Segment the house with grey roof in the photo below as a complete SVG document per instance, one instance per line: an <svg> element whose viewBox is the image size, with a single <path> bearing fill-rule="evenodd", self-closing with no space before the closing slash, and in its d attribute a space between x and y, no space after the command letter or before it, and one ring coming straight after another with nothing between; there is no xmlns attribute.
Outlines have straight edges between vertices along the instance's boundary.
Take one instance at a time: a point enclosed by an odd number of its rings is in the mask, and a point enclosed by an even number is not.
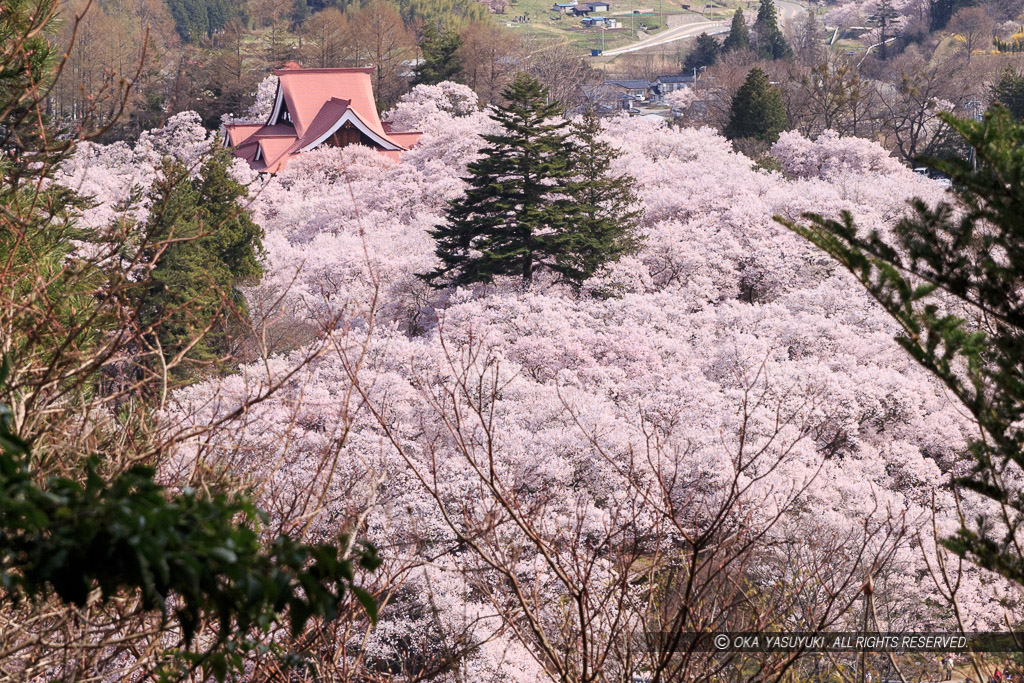
<svg viewBox="0 0 1024 683"><path fill-rule="evenodd" d="M609 11L610 7L609 3L598 0L591 1L593 2L579 3L573 9L573 14L577 16L587 16L592 13L605 13Z"/></svg>
<svg viewBox="0 0 1024 683"><path fill-rule="evenodd" d="M693 86L696 80L694 76L689 74L681 75L664 75L656 77L654 82L659 92L662 96L670 92Z"/></svg>

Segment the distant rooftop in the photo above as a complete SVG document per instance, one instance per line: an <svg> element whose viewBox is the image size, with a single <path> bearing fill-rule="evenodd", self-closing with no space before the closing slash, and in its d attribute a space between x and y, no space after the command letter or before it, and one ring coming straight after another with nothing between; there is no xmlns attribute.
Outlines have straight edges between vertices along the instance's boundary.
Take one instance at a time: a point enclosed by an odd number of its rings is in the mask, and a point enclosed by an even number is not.
<svg viewBox="0 0 1024 683"><path fill-rule="evenodd" d="M695 80L693 74L685 75L679 74L681 75L664 75L656 77L656 81L660 83L691 83Z"/></svg>
<svg viewBox="0 0 1024 683"><path fill-rule="evenodd" d="M225 126L227 144L233 147L235 155L245 159L254 170L276 173L294 156L322 145L333 146L360 144L374 148L393 158L417 142L420 133L400 133L386 130L379 117L372 90L371 68L302 69L290 62L285 68L273 71L279 80L273 111L265 124L229 124Z"/></svg>
<svg viewBox="0 0 1024 683"><path fill-rule="evenodd" d="M652 82L645 80L608 80L605 84L613 85L629 89L646 89L652 87Z"/></svg>

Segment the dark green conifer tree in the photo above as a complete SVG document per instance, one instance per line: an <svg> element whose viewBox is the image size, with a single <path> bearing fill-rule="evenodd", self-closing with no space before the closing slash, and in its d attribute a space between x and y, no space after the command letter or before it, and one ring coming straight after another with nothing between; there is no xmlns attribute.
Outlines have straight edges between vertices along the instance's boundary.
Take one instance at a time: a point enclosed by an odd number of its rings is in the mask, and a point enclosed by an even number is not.
<svg viewBox="0 0 1024 683"><path fill-rule="evenodd" d="M721 47L715 38L703 32L697 39L694 48L685 60L683 65L684 71L691 71L696 68L712 66L717 62Z"/></svg>
<svg viewBox="0 0 1024 683"><path fill-rule="evenodd" d="M564 208L553 196L553 182L560 185L569 175L566 142L566 122L552 122L552 118L562 113L561 105L547 101L547 90L534 77L520 73L502 94L507 104L496 108L492 116L501 126L500 133L483 136L488 145L483 157L469 165L468 189L464 198L453 201L447 211L447 222L430 232L437 242L436 254L442 262L436 270L422 276L437 287L492 281L495 276L506 275L518 276L528 285L538 264L552 264L556 253L558 238L566 220Z"/></svg>
<svg viewBox="0 0 1024 683"><path fill-rule="evenodd" d="M878 52L879 56L883 61L888 59L890 54L889 49L889 42L893 37L891 33L892 24L899 18L900 14L893 5L891 0L879 0L874 16L874 20L878 27Z"/></svg>
<svg viewBox="0 0 1024 683"><path fill-rule="evenodd" d="M573 146L569 163L572 178L565 188L569 220L559 240L552 269L566 281L576 286L595 274L602 266L636 250L640 243L636 233L636 226L641 216L635 191L635 181L630 175L610 175L609 169L618 152L612 145L597 138L601 131L600 122L594 114L588 113L581 122L572 126Z"/></svg>
<svg viewBox="0 0 1024 683"><path fill-rule="evenodd" d="M551 121L563 112L559 104L548 102L548 91L532 76L520 74L502 94L508 104L497 108L492 116L501 126L500 133L483 136L488 144L483 158L469 165L468 189L464 198L452 202L447 211L447 222L430 232L437 242L436 253L442 263L433 271L420 276L437 287L491 282L496 276L517 276L528 286L539 267L557 273L562 280L578 286L604 263L616 259L636 246L632 228L636 220L631 180L606 176L614 150L596 139L598 128L594 119L575 128L575 141L569 139L566 122Z"/></svg>
<svg viewBox="0 0 1024 683"><path fill-rule="evenodd" d="M749 49L749 30L746 24L742 9L737 9L733 16L730 32L724 41L722 47L722 52L740 51Z"/></svg>
<svg viewBox="0 0 1024 683"><path fill-rule="evenodd" d="M166 4L173 19L179 34L183 40L196 43L222 29L233 18L239 14L239 8L229 0L167 0Z"/></svg>
<svg viewBox="0 0 1024 683"><path fill-rule="evenodd" d="M292 5L292 9L289 16L292 30L297 31L301 26L311 15L310 9L307 0L293 0Z"/></svg>
<svg viewBox="0 0 1024 683"><path fill-rule="evenodd" d="M1024 72L1019 72L1011 67L1006 67L998 83L993 86L991 92L994 104L999 105L1007 109L1017 121L1024 121Z"/></svg>
<svg viewBox="0 0 1024 683"><path fill-rule="evenodd" d="M144 326L151 329L151 338L166 359L184 352L187 358L198 363L209 363L227 354L241 326L245 313L245 303L236 287L259 277L263 273L259 262L262 232L239 202L248 192L228 173L228 161L222 151L206 160L197 178L190 178L187 168L179 162L167 159L151 192L152 203L147 234L164 251L155 256L156 263L146 284Z"/></svg>
<svg viewBox="0 0 1024 683"><path fill-rule="evenodd" d="M778 89L772 86L767 75L762 69L755 67L750 72L746 80L733 99L730 112L730 121L723 132L730 140L743 139L754 139L773 144L778 138L780 133L788 128L788 119L783 101Z"/></svg>
<svg viewBox="0 0 1024 683"><path fill-rule="evenodd" d="M760 0L759 12L754 27L758 54L764 59L774 60L791 58L793 54L792 48L786 40L778 24L776 7L773 0Z"/></svg>
<svg viewBox="0 0 1024 683"><path fill-rule="evenodd" d="M963 7L974 4L972 0L929 0L929 8L930 30L934 32L944 30L952 17L957 11Z"/></svg>
<svg viewBox="0 0 1024 683"><path fill-rule="evenodd" d="M422 40L420 44L423 60L416 68L412 85L426 84L431 85L446 81L454 80L460 72L462 67L458 54L462 42L458 33L452 29L439 30L432 24L427 24L424 28Z"/></svg>

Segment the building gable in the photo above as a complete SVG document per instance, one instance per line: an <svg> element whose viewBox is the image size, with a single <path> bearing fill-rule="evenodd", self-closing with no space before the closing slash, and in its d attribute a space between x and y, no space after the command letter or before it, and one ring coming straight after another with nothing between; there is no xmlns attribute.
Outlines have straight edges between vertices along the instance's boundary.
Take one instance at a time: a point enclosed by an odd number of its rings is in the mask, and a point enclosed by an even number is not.
<svg viewBox="0 0 1024 683"><path fill-rule="evenodd" d="M240 124L226 124L226 143L235 148L236 155L247 160L255 170L274 173L297 154L309 151L325 144L332 146L359 144L374 148L390 157L407 149L418 141L420 133L391 133L380 119L373 96L371 79L372 69L313 69L287 68L274 71L279 80L273 110L264 125Z"/></svg>

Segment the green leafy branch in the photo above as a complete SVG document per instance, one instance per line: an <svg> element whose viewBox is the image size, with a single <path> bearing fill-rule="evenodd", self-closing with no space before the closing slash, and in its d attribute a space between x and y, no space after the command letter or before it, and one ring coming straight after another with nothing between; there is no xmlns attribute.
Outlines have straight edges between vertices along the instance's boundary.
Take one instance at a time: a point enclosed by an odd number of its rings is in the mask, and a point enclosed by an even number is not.
<svg viewBox="0 0 1024 683"><path fill-rule="evenodd" d="M265 545L257 531L267 518L249 499L217 493L209 495L188 488L176 496L155 481L152 468L134 467L106 482L99 472L100 458L88 457L81 481L57 476L37 484L30 467L30 446L12 432L10 409L0 405L0 587L8 600L38 599L52 593L65 602L84 607L95 590L101 602L125 591L137 591L144 609L160 610L164 622L175 621L186 644L185 658L194 666L206 665L218 680L242 664L240 645L251 628L267 634L286 613L292 636L299 634L311 618L334 620L350 592L375 622L378 612L374 597L355 583L357 569L372 571L381 563L372 544L360 545L352 557L345 555L346 539L335 545L307 545L281 534ZM200 652L187 652L205 618L218 622L217 637ZM0 370L1 385L10 369L6 360Z"/></svg>
<svg viewBox="0 0 1024 683"><path fill-rule="evenodd" d="M973 147L975 159L927 160L930 165L951 177L954 200L931 208L919 199L911 201L912 214L896 223L890 240L875 231L859 234L851 214L845 211L837 220L806 213L805 224L776 219L814 244L850 271L903 329L896 341L921 365L941 381L969 411L979 427L979 435L968 446L976 465L970 475L954 479L954 485L977 493L996 503L999 513L980 514L943 543L953 551L1020 584L1024 584L1024 555L1018 535L1024 520L1024 491L1007 482L1006 468L1024 469L1024 432L1019 428L1024 414L1024 210L1024 129L1004 109L995 109L982 122L960 120L948 115L943 119Z"/></svg>

